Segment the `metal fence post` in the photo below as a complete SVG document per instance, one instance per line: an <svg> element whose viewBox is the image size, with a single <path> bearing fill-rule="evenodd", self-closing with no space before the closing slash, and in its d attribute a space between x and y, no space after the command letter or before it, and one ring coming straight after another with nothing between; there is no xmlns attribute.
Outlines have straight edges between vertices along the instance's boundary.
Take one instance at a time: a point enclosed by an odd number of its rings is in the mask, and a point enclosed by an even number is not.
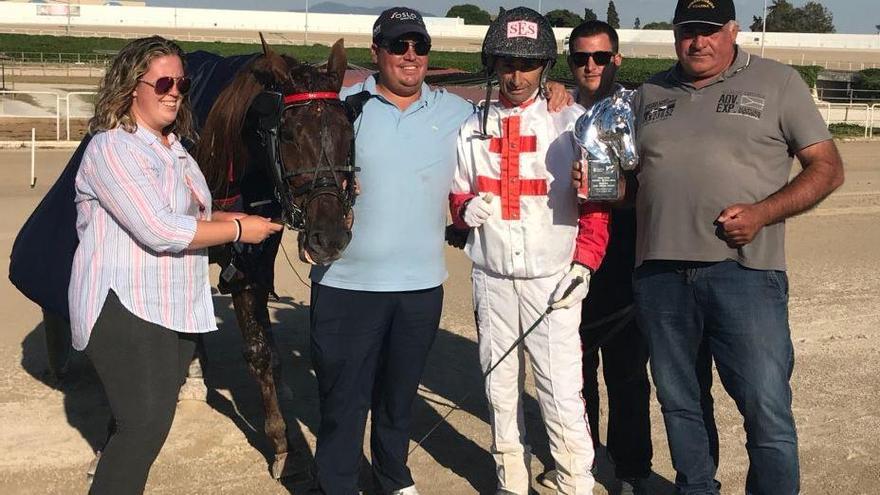
<svg viewBox="0 0 880 495"><path fill-rule="evenodd" d="M871 122L869 134L869 137L873 138L875 119L877 109L880 108L880 104L874 104L871 108Z"/></svg>
<svg viewBox="0 0 880 495"><path fill-rule="evenodd" d="M60 141L60 95L56 95L56 141Z"/></svg>
<svg viewBox="0 0 880 495"><path fill-rule="evenodd" d="M66 140L70 142L70 93L65 95L66 109Z"/></svg>

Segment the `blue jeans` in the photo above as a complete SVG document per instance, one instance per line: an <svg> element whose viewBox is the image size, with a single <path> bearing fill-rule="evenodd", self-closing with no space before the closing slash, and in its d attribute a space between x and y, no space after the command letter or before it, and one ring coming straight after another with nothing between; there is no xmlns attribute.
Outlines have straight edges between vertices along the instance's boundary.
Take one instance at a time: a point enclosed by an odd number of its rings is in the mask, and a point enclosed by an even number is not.
<svg viewBox="0 0 880 495"><path fill-rule="evenodd" d="M723 386L733 399L743 417L750 463L745 490L746 495L787 495L799 492L799 468L796 432L791 407L790 379L794 360L787 315L788 283L785 272L747 269L732 261L705 263L669 261L648 261L638 268L634 276L634 292L638 322L649 343L651 369L665 423L679 494L719 494L718 486L714 480L715 467L710 455L710 442L701 408L697 360L699 348L704 339L715 362Z"/></svg>

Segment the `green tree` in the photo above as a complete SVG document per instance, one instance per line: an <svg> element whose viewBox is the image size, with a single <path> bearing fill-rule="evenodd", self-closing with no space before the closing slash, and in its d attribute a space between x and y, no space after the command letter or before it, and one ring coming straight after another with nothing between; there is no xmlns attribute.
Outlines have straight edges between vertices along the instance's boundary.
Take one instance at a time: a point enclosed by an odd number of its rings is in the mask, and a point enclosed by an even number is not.
<svg viewBox="0 0 880 495"><path fill-rule="evenodd" d="M633 27L635 29L640 29L641 23L640 18L636 16Z"/></svg>
<svg viewBox="0 0 880 495"><path fill-rule="evenodd" d="M801 7L796 7L787 0L774 0L773 4L767 7L766 31L771 32L834 33L833 14L818 1L809 1ZM753 16L753 21L749 29L754 32L762 31L763 17Z"/></svg>
<svg viewBox="0 0 880 495"><path fill-rule="evenodd" d="M613 0L609 0L606 17L606 22L612 27L616 29L620 29L620 20Z"/></svg>
<svg viewBox="0 0 880 495"><path fill-rule="evenodd" d="M650 22L646 24L641 28L644 30L672 30L673 26L670 22L662 21L657 21L655 22Z"/></svg>
<svg viewBox="0 0 880 495"><path fill-rule="evenodd" d="M491 21L489 13L477 6L472 4L464 4L460 5L455 5L448 10L446 17L451 18L458 17L463 19L465 24L478 25L488 25Z"/></svg>
<svg viewBox="0 0 880 495"><path fill-rule="evenodd" d="M582 21L581 17L571 11L563 9L558 9L548 12L545 16L553 27L575 27L581 23Z"/></svg>
<svg viewBox="0 0 880 495"><path fill-rule="evenodd" d="M584 16L583 20L585 21L598 20L598 18L596 14L593 10L589 8L585 8L584 12ZM880 26L878 26L878 30L880 30Z"/></svg>
<svg viewBox="0 0 880 495"><path fill-rule="evenodd" d="M762 32L763 28L763 16L753 16L753 21L749 28L750 32Z"/></svg>
<svg viewBox="0 0 880 495"><path fill-rule="evenodd" d="M816 1L809 1L802 7L798 9L799 13L798 20L798 32L813 33L832 33L836 31L833 21L833 15L827 7Z"/></svg>
<svg viewBox="0 0 880 495"><path fill-rule="evenodd" d="M880 69L864 69L857 74L853 84L854 89L880 91Z"/></svg>

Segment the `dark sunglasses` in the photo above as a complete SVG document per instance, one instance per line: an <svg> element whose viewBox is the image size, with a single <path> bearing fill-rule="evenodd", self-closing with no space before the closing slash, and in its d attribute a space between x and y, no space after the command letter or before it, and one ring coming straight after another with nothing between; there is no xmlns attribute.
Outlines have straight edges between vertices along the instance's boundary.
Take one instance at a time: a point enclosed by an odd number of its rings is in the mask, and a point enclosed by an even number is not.
<svg viewBox="0 0 880 495"><path fill-rule="evenodd" d="M387 42L382 45L389 53L396 55L405 55L411 46L414 50L416 55L421 56L429 55L428 54L431 48L431 44L424 40L418 41L407 40L401 39L391 41Z"/></svg>
<svg viewBox="0 0 880 495"><path fill-rule="evenodd" d="M595 52L575 52L570 55L570 59L575 66L580 67L587 65L590 58L592 57L596 65L601 66L607 65L611 60L615 53L608 51L597 51Z"/></svg>
<svg viewBox="0 0 880 495"><path fill-rule="evenodd" d="M159 78L153 83L143 80L138 81L153 87L156 94L159 95L164 95L170 92L175 85L176 84L178 91L181 95L186 95L191 88L191 80L187 77L174 78L169 76Z"/></svg>

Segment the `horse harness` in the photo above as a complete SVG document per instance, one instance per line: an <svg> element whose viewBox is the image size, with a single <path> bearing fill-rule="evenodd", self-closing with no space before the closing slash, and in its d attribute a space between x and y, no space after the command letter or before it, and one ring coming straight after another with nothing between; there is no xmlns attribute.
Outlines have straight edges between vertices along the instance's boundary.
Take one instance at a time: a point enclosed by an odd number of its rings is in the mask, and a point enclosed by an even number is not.
<svg viewBox="0 0 880 495"><path fill-rule="evenodd" d="M274 196L281 209L281 221L287 228L300 232L307 230L306 219L308 205L317 197L328 194L337 197L342 204L346 215L350 213L355 200L355 173L359 170L355 165L355 145L353 136L345 166L338 168L334 167L327 156L329 142L324 121L325 112L321 111L320 156L314 168L309 170L314 174L311 181L298 187L291 187L291 180L307 172L291 172L286 169L280 152L279 131L283 114L288 110L313 104L328 105L342 105L348 119L352 124L359 117L365 104L373 95L366 91L350 95L343 103L336 92L304 92L285 95L277 91L270 90L262 92L255 97L248 111L248 117L256 120L257 144L266 162L273 187ZM218 286L222 294L231 291L229 285L241 273L239 267L247 265L244 245L236 244L232 252L232 258L221 272L221 282ZM341 173L347 183L344 188L337 178L337 173ZM295 197L307 196L301 205L296 204ZM249 247L262 249L262 244ZM272 202L268 200L257 202L261 204Z"/></svg>
<svg viewBox="0 0 880 495"><path fill-rule="evenodd" d="M354 141L344 166L336 167L329 161L328 152L332 145L325 122L326 114L323 109L330 105L341 105L351 123L359 116L365 102L371 96L367 91L353 95L342 102L336 92L306 92L287 94L269 90L256 95L248 113L257 120L256 132L258 139L258 145L266 159L273 185L275 198L281 207L283 224L294 231L306 231L305 217L310 202L323 195L334 195L343 206L346 216L355 202L355 174L358 170L354 165ZM290 171L286 169L280 147L279 130L283 115L290 110L319 104L317 112L320 116L320 153L314 168L304 171ZM311 181L293 188L290 182L308 173L313 173ZM297 204L296 198L306 197L302 204Z"/></svg>

